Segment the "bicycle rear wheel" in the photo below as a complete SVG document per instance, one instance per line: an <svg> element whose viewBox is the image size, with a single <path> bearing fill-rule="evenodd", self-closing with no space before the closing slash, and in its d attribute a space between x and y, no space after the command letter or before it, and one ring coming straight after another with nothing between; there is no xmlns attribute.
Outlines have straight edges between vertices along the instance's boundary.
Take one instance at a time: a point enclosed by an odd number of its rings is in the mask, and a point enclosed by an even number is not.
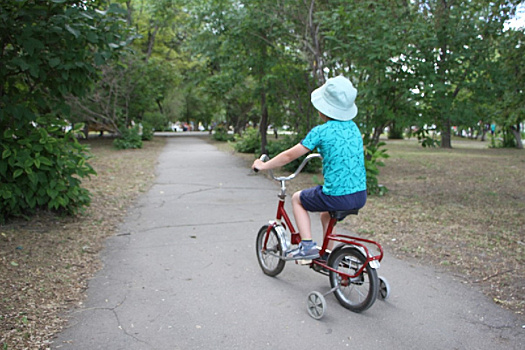
<svg viewBox="0 0 525 350"><path fill-rule="evenodd" d="M330 271L329 276L332 288L338 287L334 293L341 305L354 312L361 312L372 306L376 299L378 292L379 282L376 270L367 265L358 277L350 278L342 276L334 271ZM358 249L351 247L345 247L334 252L330 257L328 262L329 266L338 271L351 275L356 274L361 268L366 261L365 257Z"/></svg>
<svg viewBox="0 0 525 350"><path fill-rule="evenodd" d="M258 232L256 243L256 252L258 261L261 268L266 275L275 276L282 272L286 262L278 257L283 255L282 243L275 229L273 227L268 233L268 225L264 225ZM267 240L266 250L263 250L265 240L268 235L268 242Z"/></svg>

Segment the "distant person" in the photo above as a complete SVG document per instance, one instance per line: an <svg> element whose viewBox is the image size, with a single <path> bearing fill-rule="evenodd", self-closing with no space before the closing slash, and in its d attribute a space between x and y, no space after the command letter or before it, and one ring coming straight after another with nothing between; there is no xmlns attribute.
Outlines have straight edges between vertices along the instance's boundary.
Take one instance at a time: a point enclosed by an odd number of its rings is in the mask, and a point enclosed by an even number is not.
<svg viewBox="0 0 525 350"><path fill-rule="evenodd" d="M296 258L313 259L319 257L319 253L315 243L312 239L310 218L308 212L321 212L321 223L325 235L330 219L329 211L336 211L360 209L365 205L367 196L366 191L366 172L364 164L364 154L362 137L357 125L351 120L357 115L358 109L355 103L357 91L349 80L341 75L327 80L325 84L311 93L311 101L324 123L313 128L300 143L282 152L266 163L256 159L252 165L252 169L267 170L283 166L317 148L323 158L323 165L324 185L311 188L296 192L292 198L292 204L295 220L301 237L301 241L298 247L286 253L288 257Z"/></svg>
<svg viewBox="0 0 525 350"><path fill-rule="evenodd" d="M495 135L496 125L493 123L490 128L491 128L491 133L493 137Z"/></svg>

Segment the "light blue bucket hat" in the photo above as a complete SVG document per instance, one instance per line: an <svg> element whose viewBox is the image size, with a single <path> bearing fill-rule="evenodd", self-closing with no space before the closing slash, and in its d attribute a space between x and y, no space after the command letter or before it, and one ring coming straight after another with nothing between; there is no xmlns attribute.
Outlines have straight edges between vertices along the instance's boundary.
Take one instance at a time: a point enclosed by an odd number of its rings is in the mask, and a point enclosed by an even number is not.
<svg viewBox="0 0 525 350"><path fill-rule="evenodd" d="M347 121L352 119L357 115L358 109L355 103L357 92L350 80L342 76L338 76L327 80L325 84L313 91L311 95L311 101L314 107L320 112L333 119L341 121Z"/></svg>

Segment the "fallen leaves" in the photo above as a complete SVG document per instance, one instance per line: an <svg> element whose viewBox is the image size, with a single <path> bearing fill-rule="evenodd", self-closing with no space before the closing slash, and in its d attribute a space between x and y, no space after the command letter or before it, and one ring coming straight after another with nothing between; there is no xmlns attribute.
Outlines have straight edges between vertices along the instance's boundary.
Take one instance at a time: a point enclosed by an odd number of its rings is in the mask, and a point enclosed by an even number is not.
<svg viewBox="0 0 525 350"><path fill-rule="evenodd" d="M99 174L82 184L93 193L92 205L85 210L84 214L74 218L61 218L42 211L28 221L20 220L1 227L0 238L0 348L15 349L49 349L54 335L66 325L65 313L71 308L82 303L88 280L101 266L97 254L103 246L104 239L114 233L132 201L152 183L157 158L166 140L160 139L145 143L143 150L117 151L111 147L112 139L94 139L89 141L94 157L90 162Z"/></svg>

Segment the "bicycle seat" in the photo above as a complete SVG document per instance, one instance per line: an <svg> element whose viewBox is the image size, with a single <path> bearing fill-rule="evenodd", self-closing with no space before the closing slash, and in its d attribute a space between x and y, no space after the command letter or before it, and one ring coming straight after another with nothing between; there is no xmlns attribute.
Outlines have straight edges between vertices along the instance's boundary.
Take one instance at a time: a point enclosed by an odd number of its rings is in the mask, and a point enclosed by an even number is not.
<svg viewBox="0 0 525 350"><path fill-rule="evenodd" d="M334 218L336 218L338 222L339 221L343 220L346 216L351 215L357 215L359 211L359 209L352 209L354 210L338 211L331 211L329 212L331 217Z"/></svg>

